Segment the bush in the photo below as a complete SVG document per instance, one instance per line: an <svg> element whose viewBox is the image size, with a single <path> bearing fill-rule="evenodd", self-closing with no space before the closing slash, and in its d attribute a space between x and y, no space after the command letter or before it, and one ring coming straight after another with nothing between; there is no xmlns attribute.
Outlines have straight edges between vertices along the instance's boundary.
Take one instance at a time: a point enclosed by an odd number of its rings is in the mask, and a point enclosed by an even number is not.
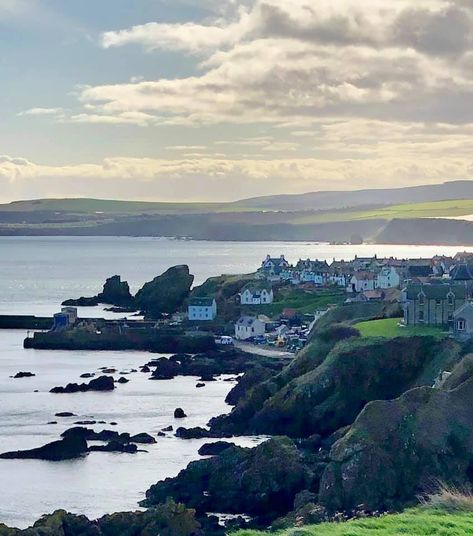
<svg viewBox="0 0 473 536"><path fill-rule="evenodd" d="M443 510L451 513L456 512L473 512L473 492L468 489L464 489L442 483L439 482L437 492L420 497L420 502L425 506L431 508Z"/></svg>

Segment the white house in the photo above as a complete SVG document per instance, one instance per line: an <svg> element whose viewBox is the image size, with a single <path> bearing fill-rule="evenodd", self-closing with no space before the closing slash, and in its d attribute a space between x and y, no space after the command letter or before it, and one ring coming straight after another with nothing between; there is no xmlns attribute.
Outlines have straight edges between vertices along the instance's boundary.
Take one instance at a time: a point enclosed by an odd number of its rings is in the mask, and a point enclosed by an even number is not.
<svg viewBox="0 0 473 536"><path fill-rule="evenodd" d="M348 289L351 292L357 292L357 293L370 290L375 290L377 287L377 277L375 273L371 272L364 271L360 271L354 273L350 281L350 285Z"/></svg>
<svg viewBox="0 0 473 536"><path fill-rule="evenodd" d="M265 330L266 326L262 321L254 317L247 316L243 316L235 323L235 338L239 340L247 340L253 337L257 337L265 334Z"/></svg>
<svg viewBox="0 0 473 536"><path fill-rule="evenodd" d="M199 298L192 298L189 303L188 308L188 317L190 321L211 321L215 319L217 315L217 304L215 299L210 297L203 297Z"/></svg>
<svg viewBox="0 0 473 536"><path fill-rule="evenodd" d="M383 289L398 288L401 283L401 279L397 270L392 266L386 266L381 269L377 276L377 288Z"/></svg>
<svg viewBox="0 0 473 536"><path fill-rule="evenodd" d="M282 278L282 273L288 269L290 265L283 255L277 258L274 258L269 255L267 255L266 259L262 263L261 267L258 271L258 275L263 278L274 281L280 281Z"/></svg>
<svg viewBox="0 0 473 536"><path fill-rule="evenodd" d="M274 294L272 289L270 285L263 283L250 283L243 288L240 294L240 301L242 305L260 305L269 304L273 303L274 298Z"/></svg>

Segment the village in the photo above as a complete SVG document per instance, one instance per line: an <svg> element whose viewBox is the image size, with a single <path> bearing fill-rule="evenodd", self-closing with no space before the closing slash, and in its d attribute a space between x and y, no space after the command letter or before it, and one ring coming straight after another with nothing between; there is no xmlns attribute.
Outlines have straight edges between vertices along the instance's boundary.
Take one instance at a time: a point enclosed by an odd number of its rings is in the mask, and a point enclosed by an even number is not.
<svg viewBox="0 0 473 536"><path fill-rule="evenodd" d="M351 261L334 260L330 263L317 260L299 260L293 265L283 256L275 257L267 256L253 274L242 276L223 276L212 278L203 285L194 289L176 312L164 315L158 320L147 319L109 322L98 327L96 322L89 321L78 324L77 311L74 307L65 307L55 316L52 332L60 333L73 327L95 333L120 334L134 330L135 334L158 330L162 332L177 331L194 340L198 336L212 336L219 346L240 345L246 349L267 347L286 352L295 353L306 345L314 324L332 309L353 304L387 303L398 305L391 324L396 323L396 329L438 329L462 339L473 337L473 253L463 252L452 257L440 256L429 258L404 259L372 257L356 257Z"/></svg>

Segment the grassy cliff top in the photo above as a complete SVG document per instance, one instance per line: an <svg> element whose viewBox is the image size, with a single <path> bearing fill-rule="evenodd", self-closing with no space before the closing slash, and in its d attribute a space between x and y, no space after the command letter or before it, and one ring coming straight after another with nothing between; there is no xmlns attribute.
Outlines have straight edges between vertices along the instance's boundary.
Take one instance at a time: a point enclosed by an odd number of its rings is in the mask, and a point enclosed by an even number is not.
<svg viewBox="0 0 473 536"><path fill-rule="evenodd" d="M377 518L371 518L339 523L328 523L300 528L294 528L271 534L281 536L367 536L398 536L402 534L413 536L465 536L473 534L473 513L467 511L463 512L448 513L442 510L417 508L409 510L400 514L388 515ZM262 536L270 534L249 530L244 530L233 534L233 536Z"/></svg>

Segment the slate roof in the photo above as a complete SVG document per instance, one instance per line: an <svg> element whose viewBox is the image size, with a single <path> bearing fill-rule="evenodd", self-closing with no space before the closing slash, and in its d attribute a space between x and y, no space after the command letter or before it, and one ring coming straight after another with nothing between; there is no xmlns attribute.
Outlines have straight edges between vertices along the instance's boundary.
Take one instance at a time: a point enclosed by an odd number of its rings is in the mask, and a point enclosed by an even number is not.
<svg viewBox="0 0 473 536"><path fill-rule="evenodd" d="M214 298L212 297L197 297L195 298L191 298L189 302L189 306L196 307L212 307L213 305Z"/></svg>
<svg viewBox="0 0 473 536"><path fill-rule="evenodd" d="M269 293L272 289L272 285L269 283L265 281L261 280L257 281L254 281L247 284L242 288L241 293L242 293L247 290L250 290L253 294L259 292L263 290L267 290Z"/></svg>
<svg viewBox="0 0 473 536"><path fill-rule="evenodd" d="M427 277L433 274L431 265L409 265L407 271L408 278L421 277Z"/></svg>
<svg viewBox="0 0 473 536"><path fill-rule="evenodd" d="M473 280L473 267L465 263L461 263L463 264L458 264L453 267L450 272L450 278L455 281L469 281Z"/></svg>
<svg viewBox="0 0 473 536"><path fill-rule="evenodd" d="M255 323L257 319L254 317L246 316L241 316L237 322L237 325L242 326L248 327L252 327L254 323Z"/></svg>
<svg viewBox="0 0 473 536"><path fill-rule="evenodd" d="M466 298L467 292L466 288L461 285L452 285L441 283L439 284L413 285L408 285L405 290L407 299L410 300L417 300L420 293L423 292L428 300L437 299L446 300L451 291L455 295L455 299L460 300Z"/></svg>

